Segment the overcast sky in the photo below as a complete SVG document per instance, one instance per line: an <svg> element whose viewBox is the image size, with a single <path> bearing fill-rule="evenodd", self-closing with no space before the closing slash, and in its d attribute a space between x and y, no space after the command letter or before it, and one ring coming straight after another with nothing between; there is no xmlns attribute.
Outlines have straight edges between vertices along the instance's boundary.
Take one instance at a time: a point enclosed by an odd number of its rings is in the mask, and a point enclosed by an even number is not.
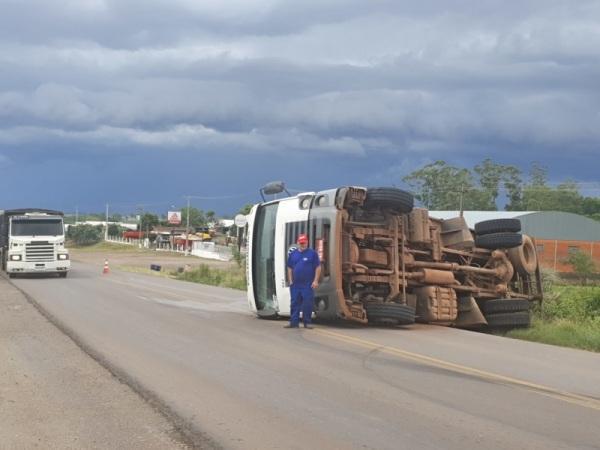
<svg viewBox="0 0 600 450"><path fill-rule="evenodd" d="M570 178L587 183L600 181L600 0L428 0L412 1L388 0L0 0L0 208L36 206L85 211L102 211L106 202L121 210L134 210L136 203L160 213L185 203L184 194L208 198L193 199L194 206L234 214L240 205L259 200L258 189L270 180L284 180L292 190L316 190L342 185L400 185L402 176L439 158L469 168L487 157L504 164L513 164L527 172L533 160L547 165L552 182Z"/></svg>

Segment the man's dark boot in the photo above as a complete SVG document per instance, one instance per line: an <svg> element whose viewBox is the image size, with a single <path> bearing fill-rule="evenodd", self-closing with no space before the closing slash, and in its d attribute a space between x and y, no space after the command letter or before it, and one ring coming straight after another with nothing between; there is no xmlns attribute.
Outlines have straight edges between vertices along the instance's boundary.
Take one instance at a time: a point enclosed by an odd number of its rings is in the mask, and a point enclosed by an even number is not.
<svg viewBox="0 0 600 450"><path fill-rule="evenodd" d="M285 328L299 328L299 326L297 325L288 324L283 327Z"/></svg>
<svg viewBox="0 0 600 450"><path fill-rule="evenodd" d="M314 329L314 326L313 326L309 324L304 324L304 328L309 329Z"/></svg>

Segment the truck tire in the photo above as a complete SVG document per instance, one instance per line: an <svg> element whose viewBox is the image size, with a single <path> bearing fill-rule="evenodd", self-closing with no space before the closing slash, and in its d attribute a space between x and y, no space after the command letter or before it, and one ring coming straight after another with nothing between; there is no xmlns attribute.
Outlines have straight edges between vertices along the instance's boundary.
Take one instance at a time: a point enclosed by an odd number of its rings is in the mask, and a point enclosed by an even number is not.
<svg viewBox="0 0 600 450"><path fill-rule="evenodd" d="M530 305L528 300L524 299L494 299L485 301L482 305L482 310L485 315L490 315L500 313L519 312L524 311L528 311Z"/></svg>
<svg viewBox="0 0 600 450"><path fill-rule="evenodd" d="M368 188L364 205L366 209L385 208L395 209L401 213L407 213L411 212L414 206L414 198L412 194L406 191L400 189L387 187L376 187L372 188Z"/></svg>
<svg viewBox="0 0 600 450"><path fill-rule="evenodd" d="M410 306L397 303L372 303L365 306L367 317L369 323L388 325L407 325L415 323L415 310Z"/></svg>
<svg viewBox="0 0 600 450"><path fill-rule="evenodd" d="M521 223L519 219L511 218L500 219L488 220L476 223L474 228L477 235L483 235L495 233L508 232L512 232L516 233L521 231Z"/></svg>
<svg viewBox="0 0 600 450"><path fill-rule="evenodd" d="M69 272L61 272L58 274L59 278L67 278L67 273Z"/></svg>
<svg viewBox="0 0 600 450"><path fill-rule="evenodd" d="M526 235L522 235L522 245L508 250L508 256L510 261L517 272L522 275L527 275L534 274L537 268L538 262L536 249L532 239Z"/></svg>
<svg viewBox="0 0 600 450"><path fill-rule="evenodd" d="M489 328L496 329L501 329L505 330L513 328L526 328L530 326L531 320L529 311L521 311L519 312L512 312L508 313L492 314L485 317L488 323Z"/></svg>
<svg viewBox="0 0 600 450"><path fill-rule="evenodd" d="M487 234L475 237L475 246L478 247L488 249L511 248L517 247L521 245L523 241L522 239L522 235L517 233L504 232L502 233L497 233Z"/></svg>

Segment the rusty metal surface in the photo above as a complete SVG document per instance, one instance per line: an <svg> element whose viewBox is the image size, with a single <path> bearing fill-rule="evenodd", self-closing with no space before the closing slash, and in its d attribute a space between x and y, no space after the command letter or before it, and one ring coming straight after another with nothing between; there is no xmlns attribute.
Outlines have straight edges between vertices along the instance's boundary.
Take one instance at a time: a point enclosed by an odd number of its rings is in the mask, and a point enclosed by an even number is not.
<svg viewBox="0 0 600 450"><path fill-rule="evenodd" d="M480 302L496 298L522 298L533 300L541 297L541 288L537 270L516 272L506 249L489 250L474 247L474 236L463 217L449 218L445 220L431 218L427 210L417 207L405 215L386 209L371 211L362 209L363 190L350 188L346 192L345 206L339 226L341 265L339 292L343 293L344 301L339 302L342 316L354 320L364 321L363 306L366 302L396 302L408 304L408 298L415 304L420 320L443 324L468 327L486 323L479 307ZM469 296L469 310L459 313L457 299L459 295ZM535 251L535 245L530 245L526 251ZM513 253L523 250L517 248Z"/></svg>

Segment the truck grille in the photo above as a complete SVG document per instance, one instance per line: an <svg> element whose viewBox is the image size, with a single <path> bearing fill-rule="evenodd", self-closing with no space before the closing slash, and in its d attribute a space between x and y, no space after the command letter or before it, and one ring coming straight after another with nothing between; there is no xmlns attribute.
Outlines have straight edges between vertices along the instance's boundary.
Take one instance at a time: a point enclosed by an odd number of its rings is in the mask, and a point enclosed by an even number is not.
<svg viewBox="0 0 600 450"><path fill-rule="evenodd" d="M25 260L33 262L54 261L54 245L47 242L42 241L38 242L32 242L26 245Z"/></svg>

